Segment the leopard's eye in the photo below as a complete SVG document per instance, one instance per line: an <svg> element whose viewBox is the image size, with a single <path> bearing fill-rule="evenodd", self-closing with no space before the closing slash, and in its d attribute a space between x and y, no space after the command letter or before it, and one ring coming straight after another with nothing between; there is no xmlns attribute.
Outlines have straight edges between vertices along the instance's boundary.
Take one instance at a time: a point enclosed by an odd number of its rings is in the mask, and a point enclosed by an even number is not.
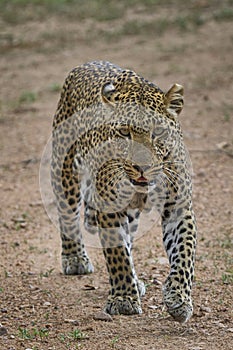
<svg viewBox="0 0 233 350"><path fill-rule="evenodd" d="M155 128L152 134L152 139L164 137L168 134L168 132L166 128L161 126L159 126Z"/></svg>
<svg viewBox="0 0 233 350"><path fill-rule="evenodd" d="M131 136L130 132L128 127L121 127L119 130L120 135L125 137L130 138Z"/></svg>

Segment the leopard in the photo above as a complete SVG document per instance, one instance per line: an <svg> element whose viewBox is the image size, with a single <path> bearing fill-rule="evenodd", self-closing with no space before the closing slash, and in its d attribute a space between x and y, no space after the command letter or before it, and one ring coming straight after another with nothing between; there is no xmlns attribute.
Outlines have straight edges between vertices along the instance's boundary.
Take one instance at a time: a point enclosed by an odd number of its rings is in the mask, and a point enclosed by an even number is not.
<svg viewBox="0 0 233 350"><path fill-rule="evenodd" d="M78 275L94 273L94 267L88 255L84 240L84 230L99 236L109 278L110 288L103 311L111 315L130 315L142 313L142 299L146 291L144 282L137 277L132 252L141 217L155 209L161 219L162 238L169 264L169 273L162 287L162 295L164 307L174 320L183 323L189 320L193 313L192 290L194 271L197 234L197 226L192 201L192 177L189 159L179 119L184 103L184 87L176 82L165 93L156 85L129 69L124 69L107 61L94 61L83 64L72 69L65 80L53 121L52 133L51 180L57 209L61 242L62 271L66 275Z"/></svg>

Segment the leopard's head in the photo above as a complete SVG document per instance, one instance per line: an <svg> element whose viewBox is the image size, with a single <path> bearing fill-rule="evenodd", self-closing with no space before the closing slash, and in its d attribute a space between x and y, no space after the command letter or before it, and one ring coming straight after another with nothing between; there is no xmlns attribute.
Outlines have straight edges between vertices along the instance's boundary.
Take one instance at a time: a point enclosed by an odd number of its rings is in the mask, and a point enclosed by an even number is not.
<svg viewBox="0 0 233 350"><path fill-rule="evenodd" d="M148 194L159 186L166 185L167 180L171 186L174 182L177 164L183 162L182 145L182 136L178 119L178 115L181 111L183 106L183 89L181 85L175 84L164 94L158 87L136 76L127 77L123 75L124 79L104 83L100 93L100 99L101 103L97 106L92 106L87 110L83 112L83 116L78 115L77 121L87 120L88 116L94 114L96 118L89 118L93 124L88 125L88 129L80 136L81 127L77 128L79 135L79 143L81 147L83 169L85 173L84 178L89 177L91 186L87 193L91 195L85 201L92 201L91 206L97 206L102 211L106 209L106 205L112 207L107 210L120 210L130 202L135 193Z"/></svg>
<svg viewBox="0 0 233 350"><path fill-rule="evenodd" d="M178 161L182 141L182 137L179 123L177 118L183 107L183 86L175 84L169 89L167 93L163 93L159 88L151 84L140 84L131 82L130 84L121 86L113 83L106 83L103 87L102 92L105 114L111 116L107 122L109 142L110 147L108 149L110 156L102 165L98 174L100 188L102 184L101 179L109 178L109 186L112 187L111 184L118 185L122 180L126 188L130 184L133 189L138 192L150 192L156 185L158 178L165 174L172 179L173 176L170 170L172 163Z"/></svg>

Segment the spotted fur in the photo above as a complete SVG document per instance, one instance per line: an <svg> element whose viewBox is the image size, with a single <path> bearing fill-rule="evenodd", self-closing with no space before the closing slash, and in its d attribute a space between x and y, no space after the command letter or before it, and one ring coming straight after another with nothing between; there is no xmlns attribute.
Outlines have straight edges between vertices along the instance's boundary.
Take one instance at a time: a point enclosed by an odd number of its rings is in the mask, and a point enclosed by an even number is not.
<svg viewBox="0 0 233 350"><path fill-rule="evenodd" d="M110 291L104 310L111 314L132 314L141 313L141 297L145 292L144 284L137 278L131 253L133 240L137 230L140 215L154 206L161 215L164 245L169 259L170 271L163 288L163 298L168 311L177 321L184 322L189 319L193 311L191 292L194 269L194 260L196 241L196 227L191 198L192 192L191 180L185 148L178 118L183 106L183 87L175 83L167 93L130 70L124 70L108 62L101 61L84 64L72 70L65 81L53 123L53 144L51 172L53 189L56 197L62 244L62 267L65 274L84 274L93 272L93 267L85 249L80 224L80 207L84 203L84 222L86 229L93 233L98 231L109 275Z"/></svg>

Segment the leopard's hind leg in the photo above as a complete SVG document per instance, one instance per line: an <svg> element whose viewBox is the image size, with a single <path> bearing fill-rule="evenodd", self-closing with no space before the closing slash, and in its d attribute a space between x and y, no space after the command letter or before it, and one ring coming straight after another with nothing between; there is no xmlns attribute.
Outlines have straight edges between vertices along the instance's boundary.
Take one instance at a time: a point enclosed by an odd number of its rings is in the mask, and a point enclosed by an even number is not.
<svg viewBox="0 0 233 350"><path fill-rule="evenodd" d="M73 170L73 161L76 149L76 145L74 144L63 158L57 154L57 148L54 144L52 159L51 176L52 174L52 184L55 195L58 212L59 220L60 233L62 244L62 267L64 274L72 275L79 274L85 274L93 272L93 267L85 248L82 235L80 228L80 209L82 200L80 188L81 186L81 180L76 172L74 177Z"/></svg>

